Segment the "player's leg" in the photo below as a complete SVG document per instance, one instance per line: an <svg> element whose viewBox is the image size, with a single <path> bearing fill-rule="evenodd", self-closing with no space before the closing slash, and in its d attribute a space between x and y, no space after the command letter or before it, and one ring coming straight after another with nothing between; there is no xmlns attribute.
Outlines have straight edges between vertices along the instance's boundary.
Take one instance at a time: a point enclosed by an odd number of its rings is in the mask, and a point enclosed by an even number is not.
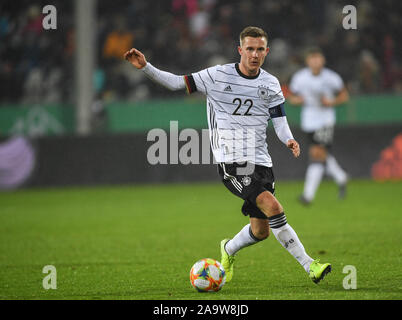
<svg viewBox="0 0 402 320"><path fill-rule="evenodd" d="M221 251L222 255L221 262L226 271L227 277L227 281L230 281L233 275L234 255L241 249L256 243L268 237L270 226L275 236L282 245L294 256L310 275L311 279L317 283L330 269L330 264L320 264L307 255L304 248L292 227L287 223L283 208L279 202L274 196L275 192L274 185L274 176L271 168L261 167L257 167L251 178L251 192L247 192L247 198L244 203L242 209L243 214L250 216L250 224L246 225L233 239L224 239L221 243ZM231 185L238 186L237 182L243 179L237 181L223 182L233 194L239 195L239 190Z"/></svg>
<svg viewBox="0 0 402 320"><path fill-rule="evenodd" d="M265 239L266 239L266 235L264 238L258 238L255 234L254 236L253 228L250 223L245 226L231 239L225 239L226 241L224 247L225 250L228 255L233 256L240 250L243 248L247 247Z"/></svg>
<svg viewBox="0 0 402 320"><path fill-rule="evenodd" d="M269 192L267 191L260 194L256 199L256 203L259 209L266 214L269 220L269 225L274 236L281 244L302 266L309 273L309 267L313 260L306 252L304 247L293 229L288 223L282 206L276 198Z"/></svg>
<svg viewBox="0 0 402 320"><path fill-rule="evenodd" d="M221 241L221 263L226 272L226 281L230 282L233 276L233 270L235 259L237 252L244 248L255 244L266 239L269 234L269 225L267 217L259 210L247 200L243 204L242 213L250 215L250 223L245 226L231 239L225 239Z"/></svg>
<svg viewBox="0 0 402 320"><path fill-rule="evenodd" d="M266 239L269 235L269 224L267 219L263 219L250 217L250 223L243 227L238 234L235 235L232 239L228 240L225 244L225 248L226 252L230 255L234 255L240 250L245 247L249 246L258 242Z"/></svg>
<svg viewBox="0 0 402 320"><path fill-rule="evenodd" d="M304 204L309 204L315 197L315 195L323 177L325 169L325 164L327 157L327 151L325 147L321 145L317 144L312 144L309 149L309 154L310 162L307 168L305 179L304 188L302 196L299 200Z"/></svg>
<svg viewBox="0 0 402 320"><path fill-rule="evenodd" d="M250 224L251 230L253 234L259 241L267 239L269 236L269 223L268 219L265 219L250 217Z"/></svg>
<svg viewBox="0 0 402 320"><path fill-rule="evenodd" d="M235 194L245 199L241 210L244 215L250 217L250 223L245 226L242 230L231 239L225 239L224 247L227 254L233 256L241 249L263 240L267 238L269 234L269 225L267 215L258 208L255 204L256 197L261 193L267 190L274 194L274 176L271 168L256 166L254 172L247 178L248 183L242 187L240 194L238 189L232 187L231 183L224 182L227 187ZM239 182L246 181L243 176L237 176L236 178ZM222 170L227 167L223 166Z"/></svg>
<svg viewBox="0 0 402 320"><path fill-rule="evenodd" d="M331 177L332 177L339 188L339 198L343 199L346 195L346 187L348 179L346 172L342 169L335 158L332 154L328 154L326 161L326 173Z"/></svg>
<svg viewBox="0 0 402 320"><path fill-rule="evenodd" d="M285 214L281 205L279 202L270 192L267 191L262 193L257 197L256 202L258 208L268 216L269 221L269 225L275 237L288 252L296 259L309 275L313 282L317 283L324 278L325 275L331 271L331 265L328 263L320 264L318 260L313 260L306 252L304 247L293 228L288 223Z"/></svg>
<svg viewBox="0 0 402 320"><path fill-rule="evenodd" d="M227 282L231 280L233 276L233 269L236 253L240 250L244 248L257 243L265 239L268 235L269 229L267 216L256 207L251 201L247 199L251 193L258 193L265 190L259 180L260 176L254 173L249 176L247 180L243 179L246 176L240 176L236 175L236 171L237 165L223 164L218 164L218 171L222 178L222 181L227 188L235 195L245 200L241 210L243 214L250 217L250 223L246 225L231 239L225 239L221 241L221 263L226 272L226 280Z"/></svg>

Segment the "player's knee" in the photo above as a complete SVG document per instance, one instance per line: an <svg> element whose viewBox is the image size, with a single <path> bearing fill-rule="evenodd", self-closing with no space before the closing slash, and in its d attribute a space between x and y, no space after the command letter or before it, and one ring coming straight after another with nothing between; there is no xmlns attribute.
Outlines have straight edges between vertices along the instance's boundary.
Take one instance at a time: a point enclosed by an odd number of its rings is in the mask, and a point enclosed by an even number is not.
<svg viewBox="0 0 402 320"><path fill-rule="evenodd" d="M265 213L269 215L274 215L283 212L283 209L281 205L276 199L275 197L269 195L263 194L261 194L256 200L256 204L259 209Z"/></svg>
<svg viewBox="0 0 402 320"><path fill-rule="evenodd" d="M325 161L327 156L327 152L325 148L321 146L317 145L313 146L312 146L309 151L310 159L313 161L318 161L323 162Z"/></svg>
<svg viewBox="0 0 402 320"><path fill-rule="evenodd" d="M272 202L271 201L270 213L273 215L279 214L283 212L283 209L280 203L276 200Z"/></svg>
<svg viewBox="0 0 402 320"><path fill-rule="evenodd" d="M264 212L265 207L266 209L267 203L269 201L267 201L265 196L262 194L260 194L256 199L256 204L259 209Z"/></svg>

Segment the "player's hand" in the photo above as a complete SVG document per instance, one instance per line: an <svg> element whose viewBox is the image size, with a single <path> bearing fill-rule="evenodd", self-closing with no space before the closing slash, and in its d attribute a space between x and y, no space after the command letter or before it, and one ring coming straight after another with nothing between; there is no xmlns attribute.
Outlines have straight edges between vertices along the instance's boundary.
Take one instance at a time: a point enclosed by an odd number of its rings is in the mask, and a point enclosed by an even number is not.
<svg viewBox="0 0 402 320"><path fill-rule="evenodd" d="M132 65L138 69L141 69L145 67L147 63L145 56L138 50L134 48L130 49L132 50L127 51L124 55L125 60L129 61Z"/></svg>
<svg viewBox="0 0 402 320"><path fill-rule="evenodd" d="M289 139L287 142L287 146L292 152L295 158L299 157L300 153L300 147L297 141L293 139Z"/></svg>
<svg viewBox="0 0 402 320"><path fill-rule="evenodd" d="M334 100L330 99L326 98L328 97L322 96L321 99L321 104L325 107L333 107L334 105Z"/></svg>

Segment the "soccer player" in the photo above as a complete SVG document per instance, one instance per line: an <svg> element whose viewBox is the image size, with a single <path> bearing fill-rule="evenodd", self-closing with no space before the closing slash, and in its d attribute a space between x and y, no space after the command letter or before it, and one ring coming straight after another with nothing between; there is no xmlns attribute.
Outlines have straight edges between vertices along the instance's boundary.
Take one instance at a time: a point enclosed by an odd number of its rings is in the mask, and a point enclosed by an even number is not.
<svg viewBox="0 0 402 320"><path fill-rule="evenodd" d="M125 53L125 57L135 68L140 69L151 79L171 90L187 89L187 93L201 92L207 96L207 112L211 146L222 181L231 192L244 200L241 213L249 217L250 223L245 226L231 239L221 240L221 262L226 272L227 281L231 281L236 253L241 249L259 242L267 238L271 229L275 237L281 244L301 265L316 284L332 269L329 263L322 264L308 255L294 230L288 223L282 206L275 197L274 178L271 158L267 150L266 131L268 121L272 120L277 136L292 152L296 158L300 153L299 145L293 137L286 118L284 107L284 99L278 79L261 68L268 53L268 37L265 31L256 27L247 27L241 32L238 50L241 62L214 66L192 74L180 76L160 70L149 63L141 52L134 48ZM251 148L253 152L243 152Z"/></svg>
<svg viewBox="0 0 402 320"><path fill-rule="evenodd" d="M344 198L346 193L347 175L330 152L331 146L333 142L334 126L336 120L335 107L345 102L350 98L341 78L336 72L324 67L325 63L325 58L320 48L312 48L307 51L305 62L307 66L301 70L295 73L291 80L289 87L290 93L288 100L291 104L298 105L302 105L301 120L301 129L307 133L310 145L309 150L309 164L306 171L304 189L303 193L299 199L302 204L307 205L312 202L325 172L334 179L339 189L338 198Z"/></svg>

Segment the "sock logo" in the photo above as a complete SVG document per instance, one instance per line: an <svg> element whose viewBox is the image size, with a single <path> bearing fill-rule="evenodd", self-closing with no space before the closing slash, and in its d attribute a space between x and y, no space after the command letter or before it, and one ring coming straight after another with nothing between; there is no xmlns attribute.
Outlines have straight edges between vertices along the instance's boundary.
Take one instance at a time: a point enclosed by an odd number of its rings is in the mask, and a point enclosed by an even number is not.
<svg viewBox="0 0 402 320"><path fill-rule="evenodd" d="M290 240L284 243L284 247L287 249L288 248L290 244L294 243L294 239L290 239Z"/></svg>

